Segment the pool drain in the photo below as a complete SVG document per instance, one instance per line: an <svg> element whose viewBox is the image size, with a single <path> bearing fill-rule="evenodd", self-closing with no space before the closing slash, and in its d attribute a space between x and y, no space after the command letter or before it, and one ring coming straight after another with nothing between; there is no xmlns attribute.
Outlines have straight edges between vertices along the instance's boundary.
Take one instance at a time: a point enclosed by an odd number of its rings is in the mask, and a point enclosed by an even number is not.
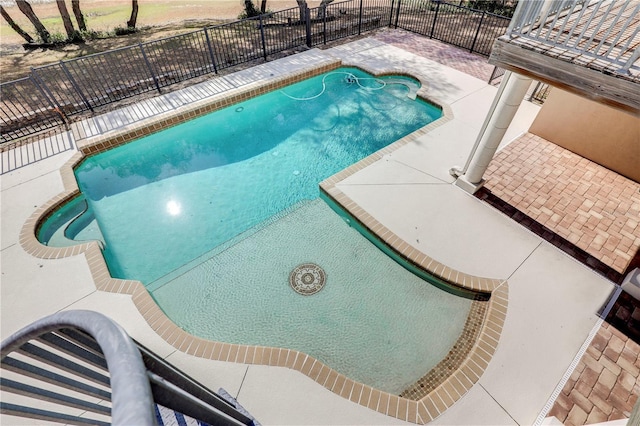
<svg viewBox="0 0 640 426"><path fill-rule="evenodd" d="M298 293L302 295L312 295L320 291L324 287L326 280L326 275L323 269L318 265L311 263L306 263L297 266L291 273L289 279L290 286Z"/></svg>

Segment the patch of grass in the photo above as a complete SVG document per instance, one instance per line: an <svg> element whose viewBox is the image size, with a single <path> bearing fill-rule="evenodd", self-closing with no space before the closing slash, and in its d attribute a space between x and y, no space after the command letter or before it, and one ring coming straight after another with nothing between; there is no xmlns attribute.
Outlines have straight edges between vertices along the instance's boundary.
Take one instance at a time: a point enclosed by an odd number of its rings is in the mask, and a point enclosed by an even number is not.
<svg viewBox="0 0 640 426"><path fill-rule="evenodd" d="M85 18L88 29L103 30L103 31L118 26L126 25L126 22L129 18L131 11L131 7L129 1L118 7L101 7L89 8L85 11L83 6L83 11L85 14ZM88 5L91 3L84 3Z"/></svg>

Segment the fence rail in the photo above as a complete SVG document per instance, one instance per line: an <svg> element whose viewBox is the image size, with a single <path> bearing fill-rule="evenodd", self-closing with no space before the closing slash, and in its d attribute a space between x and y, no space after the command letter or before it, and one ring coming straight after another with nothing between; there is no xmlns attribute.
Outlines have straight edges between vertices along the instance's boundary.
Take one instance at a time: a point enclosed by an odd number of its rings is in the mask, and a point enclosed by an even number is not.
<svg viewBox="0 0 640 426"><path fill-rule="evenodd" d="M471 9L463 6L444 2L413 0L406 0L397 2L394 26L439 40L468 50L486 56L490 54L493 41L498 37L504 34L509 24L510 18L483 11Z"/></svg>
<svg viewBox="0 0 640 426"><path fill-rule="evenodd" d="M268 57L286 50L302 46L312 47L384 27L400 28L423 35L488 56L494 39L505 33L509 23L509 18L437 0L345 0L314 8L292 8L170 37L64 61L32 69L29 77L0 85L0 143L9 142L68 122L70 116L150 91L160 92L164 87L196 77L220 71L247 62Z"/></svg>

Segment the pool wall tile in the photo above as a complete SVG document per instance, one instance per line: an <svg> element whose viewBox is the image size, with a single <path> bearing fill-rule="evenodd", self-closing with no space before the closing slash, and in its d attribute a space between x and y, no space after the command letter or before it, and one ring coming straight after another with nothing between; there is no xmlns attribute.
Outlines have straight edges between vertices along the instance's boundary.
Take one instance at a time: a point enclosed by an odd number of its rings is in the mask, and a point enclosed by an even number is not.
<svg viewBox="0 0 640 426"><path fill-rule="evenodd" d="M300 352L294 363L293 368L298 371L301 371L303 366L306 361L306 358L309 357L305 354Z"/></svg>
<svg viewBox="0 0 640 426"><path fill-rule="evenodd" d="M407 404L407 421L414 423L418 423L419 422L418 413L418 403L415 401L408 401Z"/></svg>
<svg viewBox="0 0 640 426"><path fill-rule="evenodd" d="M388 411L389 401L391 395L385 392L380 392L380 396L377 408L376 409L377 411L382 413L387 414Z"/></svg>
<svg viewBox="0 0 640 426"><path fill-rule="evenodd" d="M172 332L171 336L167 339L167 343L175 347L179 345L182 341L184 338L184 336L181 329L177 329Z"/></svg>
<svg viewBox="0 0 640 426"><path fill-rule="evenodd" d="M191 341L190 336L189 336L184 333L180 333L179 337L174 345L175 348L181 351L186 353L186 351L190 345Z"/></svg>
<svg viewBox="0 0 640 426"><path fill-rule="evenodd" d="M267 365L273 366L277 366L279 361L280 348L270 348L270 352Z"/></svg>
<svg viewBox="0 0 640 426"><path fill-rule="evenodd" d="M256 347L254 346L248 346L247 351L245 357L245 361L243 361L247 364L253 364L253 361L255 354Z"/></svg>
<svg viewBox="0 0 640 426"><path fill-rule="evenodd" d="M347 399L349 399L354 385L354 383L351 379L345 378L344 384L339 394L343 397Z"/></svg>
<svg viewBox="0 0 640 426"><path fill-rule="evenodd" d="M331 368L324 364L322 364L320 369L318 370L317 374L313 379L318 383L324 386L325 383L331 371Z"/></svg>
<svg viewBox="0 0 640 426"><path fill-rule="evenodd" d="M456 401L464 395L468 390L459 380L457 375L453 374L453 375L449 376L442 385L447 391Z"/></svg>
<svg viewBox="0 0 640 426"><path fill-rule="evenodd" d="M200 345L201 345L202 339L196 338L190 338L192 339L188 339L189 343L189 345L182 351L184 352L195 356L196 353Z"/></svg>
<svg viewBox="0 0 640 426"><path fill-rule="evenodd" d="M324 367L325 367L324 364L317 360L316 360L312 367L307 375L313 380L318 382L320 374Z"/></svg>
<svg viewBox="0 0 640 426"><path fill-rule="evenodd" d="M262 347L262 356L260 364L265 365L271 365L272 352L272 348L268 347Z"/></svg>
<svg viewBox="0 0 640 426"><path fill-rule="evenodd" d="M450 394L447 392L444 386L440 386L436 391L436 395L438 396L445 406L445 410L451 406L453 405L454 401Z"/></svg>
<svg viewBox="0 0 640 426"><path fill-rule="evenodd" d="M346 381L347 380L345 376L339 373L333 386L331 389L334 393L341 395L341 393Z"/></svg>
<svg viewBox="0 0 640 426"><path fill-rule="evenodd" d="M232 347L231 352L229 358L229 362L240 363L244 363L246 355L247 348L246 345L239 345L234 344Z"/></svg>
<svg viewBox="0 0 640 426"><path fill-rule="evenodd" d="M286 366L286 362L289 355L290 350L283 347L280 351L279 356L277 360L277 366L284 367Z"/></svg>
<svg viewBox="0 0 640 426"><path fill-rule="evenodd" d="M417 418L416 423L420 424L424 424L429 422L433 419L426 408L423 402L421 401L417 403Z"/></svg>
<svg viewBox="0 0 640 426"><path fill-rule="evenodd" d="M289 368L294 369L295 363L297 359L297 357L301 354L297 351L293 350L289 350L285 364L286 367Z"/></svg>
<svg viewBox="0 0 640 426"><path fill-rule="evenodd" d="M422 400L426 408L430 414L432 419L436 418L442 413L438 408L432 396L428 396Z"/></svg>
<svg viewBox="0 0 640 426"><path fill-rule="evenodd" d="M390 395L389 397L389 401L387 409L387 414L392 416L397 417L398 410L399 398L398 397L394 395Z"/></svg>
<svg viewBox="0 0 640 426"><path fill-rule="evenodd" d="M309 356L307 356L300 370L305 375L309 376L313 366L316 362L316 361L313 357Z"/></svg>
<svg viewBox="0 0 640 426"><path fill-rule="evenodd" d="M172 346L181 334L183 330L179 329L176 325L176 327L172 327L169 331L168 337L164 340Z"/></svg>
<svg viewBox="0 0 640 426"><path fill-rule="evenodd" d="M324 380L323 386L329 390L332 390L335 384L338 377L338 373L335 370L331 369L330 370L325 381Z"/></svg>
<svg viewBox="0 0 640 426"><path fill-rule="evenodd" d="M349 398L349 399L354 402L359 403L360 401L361 396L363 388L363 384L356 382L355 381Z"/></svg>
<svg viewBox="0 0 640 426"><path fill-rule="evenodd" d="M451 401L451 405L461 397L464 393L460 394L453 385L452 383L451 376L441 384L440 388L443 392L447 394Z"/></svg>
<svg viewBox="0 0 640 426"><path fill-rule="evenodd" d="M470 366L470 362L468 361L462 365L461 370L465 375L470 380L475 384L478 381L480 376L476 373L476 370Z"/></svg>
<svg viewBox="0 0 640 426"><path fill-rule="evenodd" d="M255 352L254 355L253 364L266 364L265 361L265 349L267 348L263 347L259 346L260 347L257 347Z"/></svg>
<svg viewBox="0 0 640 426"><path fill-rule="evenodd" d="M153 324L149 325L159 334L160 334L165 330L169 328L170 328L171 322L168 317L165 316L167 315L162 315L162 317Z"/></svg>
<svg viewBox="0 0 640 426"><path fill-rule="evenodd" d="M397 414L396 415L397 418L404 421L408 420L408 400L407 400L403 398L398 398Z"/></svg>
<svg viewBox="0 0 640 426"><path fill-rule="evenodd" d="M372 389L371 394L369 398L368 404L366 406L371 409L377 411L380 402L381 396L381 391L380 391L376 389Z"/></svg>
<svg viewBox="0 0 640 426"><path fill-rule="evenodd" d="M440 413L444 413L448 407L442 399L438 391L435 392L431 394L431 399L434 405L438 411Z"/></svg>
<svg viewBox="0 0 640 426"><path fill-rule="evenodd" d="M223 343L219 342L214 342L214 345L211 352L211 357L210 359L216 360L220 360L220 354L222 350Z"/></svg>
<svg viewBox="0 0 640 426"><path fill-rule="evenodd" d="M371 387L367 385L363 385L363 387L359 401L356 401L361 405L368 407L372 392L372 388Z"/></svg>
<svg viewBox="0 0 640 426"><path fill-rule="evenodd" d="M157 309L151 309L149 310L150 314L145 317L147 321L148 324L153 328L156 321L161 320L164 316L164 315L160 310L156 308Z"/></svg>

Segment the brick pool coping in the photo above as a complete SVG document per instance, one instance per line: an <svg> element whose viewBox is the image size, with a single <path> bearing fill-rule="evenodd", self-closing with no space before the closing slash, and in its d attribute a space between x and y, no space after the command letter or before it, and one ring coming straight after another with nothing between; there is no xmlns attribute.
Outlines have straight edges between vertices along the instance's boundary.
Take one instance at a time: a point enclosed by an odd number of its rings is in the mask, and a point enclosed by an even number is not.
<svg viewBox="0 0 640 426"><path fill-rule="evenodd" d="M60 170L65 191L38 208L25 223L19 237L20 244L27 253L39 258L54 259L84 254L97 290L131 295L134 303L148 324L161 338L180 351L198 357L221 361L285 367L299 371L331 391L358 404L387 415L413 423L424 424L438 417L470 390L483 374L497 348L508 306L508 283L504 280L479 277L454 270L417 250L379 222L336 187L337 183L432 130L453 118L450 107L428 95L428 82L419 73L397 68L372 70L357 64L349 64L339 60L331 60L324 64L270 79L267 83L252 83L191 104L176 111L168 112L104 134L78 141L78 151ZM299 351L281 348L231 344L198 338L179 328L160 309L142 283L135 280L114 279L110 275L98 243L90 242L67 247L50 247L42 245L36 238L37 228L55 209L80 194L73 170L85 157L105 151L151 133L159 131L247 99L334 69L340 66L356 66L376 76L388 74L404 74L418 79L423 84L417 95L443 108L443 117L358 162L321 183L320 187L323 192L350 214L385 245L399 256L449 285L483 295L485 300L475 300L458 343L440 363L399 396L384 392L349 379L313 357Z"/></svg>

